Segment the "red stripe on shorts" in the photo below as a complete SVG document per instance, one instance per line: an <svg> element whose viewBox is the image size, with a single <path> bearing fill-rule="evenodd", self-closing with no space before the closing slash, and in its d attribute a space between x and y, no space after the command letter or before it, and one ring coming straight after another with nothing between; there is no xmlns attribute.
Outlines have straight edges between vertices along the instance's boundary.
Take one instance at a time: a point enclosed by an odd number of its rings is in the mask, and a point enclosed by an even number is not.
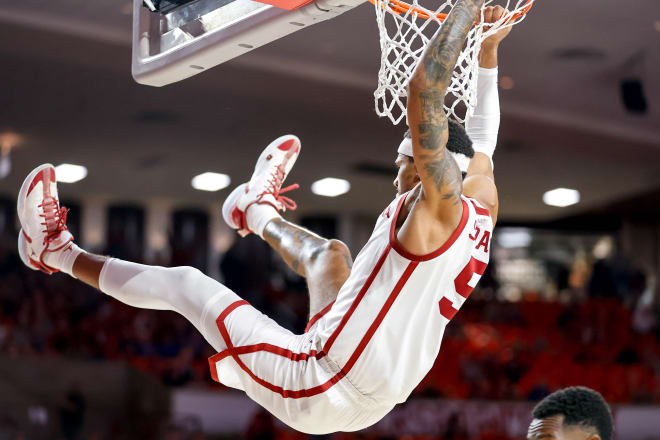
<svg viewBox="0 0 660 440"><path fill-rule="evenodd" d="M346 375L355 364L382 322L401 291L419 263L411 262L406 268L375 319L367 331L344 367L334 376L323 384L311 388L299 390L286 390L263 379L256 376L244 363L238 355L262 351L267 351L296 361L307 360L311 358L319 359L325 356L326 350L319 352L312 351L308 354L302 353L294 353L289 350L269 344L258 344L240 347L234 347L231 341L229 333L224 321L227 315L240 306L248 303L244 301L238 301L232 304L222 312L216 321L222 337L227 345L227 349L209 359L213 378L217 381L217 369L215 363L230 355L244 372L248 374L255 382L276 393L280 394L283 398L295 398L310 397L325 392ZM335 331L331 337L333 342L339 334L354 311L373 281L376 275L380 270L391 247L388 245L365 284ZM326 347L330 347L332 343L326 343Z"/></svg>
<svg viewBox="0 0 660 440"><path fill-rule="evenodd" d="M305 329L305 333L309 331L313 325L331 309L335 301L333 301L325 307L319 312L312 317L308 323Z"/></svg>
<svg viewBox="0 0 660 440"><path fill-rule="evenodd" d="M257 344L244 346L234 347L234 352L239 355L248 354L263 351L286 357L293 361L306 361L311 358L319 359L326 355L321 351L312 350L308 353L295 353L290 350L281 347L266 343ZM230 351L226 349L208 359L211 364L218 362L231 355Z"/></svg>

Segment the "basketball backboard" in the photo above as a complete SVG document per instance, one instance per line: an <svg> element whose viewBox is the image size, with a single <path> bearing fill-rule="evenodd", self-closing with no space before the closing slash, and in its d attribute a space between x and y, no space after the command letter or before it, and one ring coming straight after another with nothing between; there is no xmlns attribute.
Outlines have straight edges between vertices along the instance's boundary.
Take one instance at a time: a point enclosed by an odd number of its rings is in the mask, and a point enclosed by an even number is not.
<svg viewBox="0 0 660 440"><path fill-rule="evenodd" d="M138 83L155 86L163 86L190 77L275 40L309 26L334 17L364 2L366 0L263 0L273 4L244 0L133 0L133 49L132 72L134 78Z"/></svg>

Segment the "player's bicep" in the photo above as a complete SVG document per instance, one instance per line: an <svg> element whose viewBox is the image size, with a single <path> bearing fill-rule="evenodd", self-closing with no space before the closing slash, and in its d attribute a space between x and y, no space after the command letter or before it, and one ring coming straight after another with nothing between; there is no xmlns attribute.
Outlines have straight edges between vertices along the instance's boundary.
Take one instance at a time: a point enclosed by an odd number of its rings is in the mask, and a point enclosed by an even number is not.
<svg viewBox="0 0 660 440"><path fill-rule="evenodd" d="M409 92L408 111L408 120L412 137L414 162L424 190L425 199L441 208L446 204L460 204L461 182L460 173L455 162L446 149L446 145L448 137L448 122L444 110L442 92L430 89L418 89L411 84Z"/></svg>
<svg viewBox="0 0 660 440"><path fill-rule="evenodd" d="M488 209L494 226L497 220L498 210L499 206L497 189L493 179L484 175L473 175L467 177L463 183L463 194L467 197L475 199L482 205Z"/></svg>

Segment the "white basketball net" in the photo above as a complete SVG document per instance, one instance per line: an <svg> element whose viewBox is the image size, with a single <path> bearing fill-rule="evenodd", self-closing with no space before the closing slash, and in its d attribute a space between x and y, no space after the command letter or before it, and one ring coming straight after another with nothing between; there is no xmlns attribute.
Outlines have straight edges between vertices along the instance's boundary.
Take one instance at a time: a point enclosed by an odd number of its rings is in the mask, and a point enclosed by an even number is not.
<svg viewBox="0 0 660 440"><path fill-rule="evenodd" d="M387 116L396 125L406 116L407 85L429 41L434 35L457 0L441 0L442 4L435 10L427 9L414 0L408 5L396 0L373 0L380 35L381 51L381 65L378 76L378 86L374 94L376 111L379 116ZM478 72L478 57L481 44L484 40L504 27L512 26L523 20L534 0L486 0L484 6L499 4L510 12L494 23L483 24L483 12L479 21L468 34L465 46L459 57L448 88L445 109L448 116L464 124L467 117L472 114L476 101L476 83ZM491 29L485 30L489 25Z"/></svg>

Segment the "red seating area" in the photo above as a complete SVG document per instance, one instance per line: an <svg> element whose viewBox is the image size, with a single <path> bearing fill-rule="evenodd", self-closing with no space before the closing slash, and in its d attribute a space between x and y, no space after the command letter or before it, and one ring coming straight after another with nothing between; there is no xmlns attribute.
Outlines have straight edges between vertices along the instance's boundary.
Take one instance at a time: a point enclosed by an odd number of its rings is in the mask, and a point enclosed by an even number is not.
<svg viewBox="0 0 660 440"><path fill-rule="evenodd" d="M502 400L538 400L553 390L564 386L581 384L600 390L609 402L660 403L660 345L656 334L639 335L633 330L632 312L619 301L611 298L590 299L581 304L563 305L559 303L535 302L513 303L479 299L476 291L447 328L438 358L433 368L415 391L416 396ZM215 353L185 319L172 312L147 311L130 308L64 276L47 277L23 268L20 262L6 261L0 273L0 354L31 356L63 356L87 359L122 360L160 376L167 385L178 386L199 383L211 384L206 358ZM286 305L306 301L305 292L282 292L268 296L270 310L283 310ZM295 306L286 316L297 316L304 326L304 307Z"/></svg>
<svg viewBox="0 0 660 440"><path fill-rule="evenodd" d="M467 303L451 325L445 338L436 364L417 389L417 394L445 396L450 398L523 399L538 400L550 391L570 385L584 385L599 390L609 402L634 402L643 403L660 401L660 384L656 378L660 359L660 344L654 334L640 335L633 332L631 312L615 299L591 299L582 304L566 306L556 303L535 302L503 303L472 301ZM484 320L488 315L495 315L494 319Z"/></svg>

